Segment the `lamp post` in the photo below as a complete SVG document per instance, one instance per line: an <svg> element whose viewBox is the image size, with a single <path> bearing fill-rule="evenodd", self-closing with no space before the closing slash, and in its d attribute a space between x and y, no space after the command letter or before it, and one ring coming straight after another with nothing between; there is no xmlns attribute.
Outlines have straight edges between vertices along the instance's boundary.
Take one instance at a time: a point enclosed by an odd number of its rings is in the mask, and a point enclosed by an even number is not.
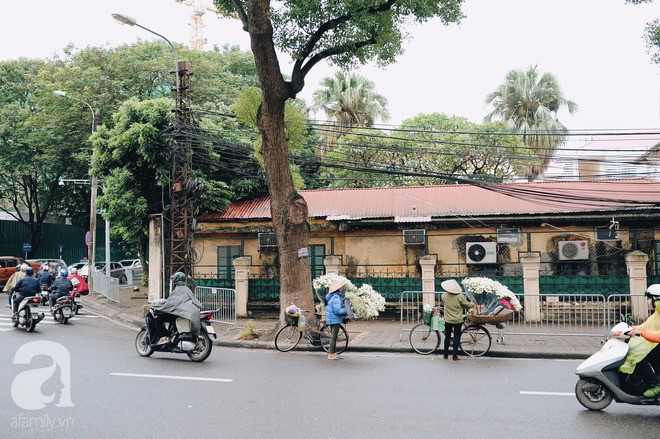
<svg viewBox="0 0 660 439"><path fill-rule="evenodd" d="M175 85L177 99L178 101L179 97L180 85L178 65L178 54L175 48L171 42L167 38L160 34L137 23L136 19L117 13L113 13L112 16L118 23L131 26L136 26L145 30L161 38L166 41L174 53L175 59Z"/></svg>
<svg viewBox="0 0 660 439"><path fill-rule="evenodd" d="M88 263L89 273L88 277L90 290L93 291L93 284L92 271L95 266L96 229L98 181L97 177L90 172L91 176L90 183L91 187L90 208L90 243L88 249ZM56 90L52 93L60 97L69 98L83 103L91 110L92 118L91 133L93 134L96 128L96 117L95 112L91 105L85 100L71 96L67 92L60 90ZM108 230L109 225L106 221L106 235ZM90 170L91 168L91 157L90 159ZM109 259L107 255L105 259Z"/></svg>

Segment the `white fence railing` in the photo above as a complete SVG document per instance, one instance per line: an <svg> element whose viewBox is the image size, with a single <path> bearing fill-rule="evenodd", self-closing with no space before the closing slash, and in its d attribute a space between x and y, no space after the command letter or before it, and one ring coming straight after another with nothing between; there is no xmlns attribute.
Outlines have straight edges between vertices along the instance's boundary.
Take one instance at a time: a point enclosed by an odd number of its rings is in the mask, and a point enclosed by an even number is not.
<svg viewBox="0 0 660 439"><path fill-rule="evenodd" d="M232 325L236 325L236 293L234 289L211 287L195 287L195 297L202 303L204 310L217 310L214 314L212 321Z"/></svg>
<svg viewBox="0 0 660 439"><path fill-rule="evenodd" d="M607 336L611 327L620 321L622 316L626 317L632 315L632 301L642 299L644 294L632 295L627 294L605 296L598 294L542 294L540 295L516 295L524 306L527 299L529 303L538 303L540 307L533 320L526 318L524 309L520 312L514 312L512 321L506 323L505 335L562 336L581 336L600 337ZM401 294L400 303L400 336L402 340L404 331L410 331L414 326L422 321L422 303L440 303L441 292L406 291ZM637 324L650 314L648 308L645 315L637 316Z"/></svg>
<svg viewBox="0 0 660 439"><path fill-rule="evenodd" d="M106 297L107 299L115 302L120 304L119 279L111 277L99 272L94 272L96 273L92 273L93 283L93 287L94 291L99 293Z"/></svg>

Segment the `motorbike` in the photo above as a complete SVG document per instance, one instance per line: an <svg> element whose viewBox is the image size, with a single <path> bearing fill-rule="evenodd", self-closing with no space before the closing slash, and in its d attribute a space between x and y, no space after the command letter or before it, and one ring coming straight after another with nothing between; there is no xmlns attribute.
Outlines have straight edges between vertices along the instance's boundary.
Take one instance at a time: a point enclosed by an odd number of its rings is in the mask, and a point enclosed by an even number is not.
<svg viewBox="0 0 660 439"><path fill-rule="evenodd" d="M186 334L179 334L175 323L177 316L157 311L151 307L145 318L145 324L141 328L135 340L135 346L139 356L148 357L155 352L185 353L193 362L201 362L208 358L212 350L212 344L211 337L215 340L217 336L210 321L215 311L200 311L201 327L199 336L194 340ZM162 345L157 342L163 337L167 337L168 341Z"/></svg>
<svg viewBox="0 0 660 439"><path fill-rule="evenodd" d="M50 293L47 285L43 284L44 285L41 285L39 294L40 300L40 304L45 306L49 304Z"/></svg>
<svg viewBox="0 0 660 439"><path fill-rule="evenodd" d="M71 295L73 302L73 314L78 316L80 309L84 308L81 302L81 295L78 290L76 286L74 286L74 288L71 293Z"/></svg>
<svg viewBox="0 0 660 439"><path fill-rule="evenodd" d="M63 324L67 324L70 318L75 315L75 303L74 299L70 294L57 298L51 312L55 321Z"/></svg>
<svg viewBox="0 0 660 439"><path fill-rule="evenodd" d="M602 410L609 406L613 399L617 402L638 405L660 405L660 399L633 395L626 392L623 388L618 368L623 364L629 349L628 342L632 326L625 322L620 322L611 329L609 339L600 350L587 359L577 368L575 373L580 377L574 390L579 403L589 410L596 411Z"/></svg>
<svg viewBox="0 0 660 439"><path fill-rule="evenodd" d="M16 327L20 326L24 327L27 332L33 332L38 322L40 322L44 317L44 313L36 313L32 311L32 307L36 307L39 306L40 298L36 296L32 296L24 299L19 306L16 320L13 322L13 326Z"/></svg>

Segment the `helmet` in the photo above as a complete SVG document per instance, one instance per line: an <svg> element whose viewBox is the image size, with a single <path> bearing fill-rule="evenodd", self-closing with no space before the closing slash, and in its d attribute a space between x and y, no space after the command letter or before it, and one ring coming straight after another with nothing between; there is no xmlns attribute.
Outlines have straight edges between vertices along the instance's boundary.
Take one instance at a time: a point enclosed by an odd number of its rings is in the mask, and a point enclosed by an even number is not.
<svg viewBox="0 0 660 439"><path fill-rule="evenodd" d="M78 271L77 268L73 267L72 269L71 267L70 274L77 274Z"/></svg>
<svg viewBox="0 0 660 439"><path fill-rule="evenodd" d="M28 267L32 268L25 263L22 263L21 265L21 269L23 272L27 272L26 271ZM32 270L33 272L33 269Z"/></svg>
<svg viewBox="0 0 660 439"><path fill-rule="evenodd" d="M185 274L181 272L177 272L172 276L172 280L175 282L185 282L186 278Z"/></svg>
<svg viewBox="0 0 660 439"><path fill-rule="evenodd" d="M62 269L59 271L59 275L63 278L66 278L68 275L68 271L66 269Z"/></svg>
<svg viewBox="0 0 660 439"><path fill-rule="evenodd" d="M32 275L34 273L34 269L30 266L27 266L24 270L27 276L28 275Z"/></svg>
<svg viewBox="0 0 660 439"><path fill-rule="evenodd" d="M645 296L654 300L660 300L660 284L651 284L647 289L645 293Z"/></svg>
<svg viewBox="0 0 660 439"><path fill-rule="evenodd" d="M22 264L20 263L18 263L15 268L16 272L17 272L21 271L22 267Z"/></svg>
<svg viewBox="0 0 660 439"><path fill-rule="evenodd" d="M46 263L42 265L42 270L45 271L49 271L49 267L50 268L48 264Z"/></svg>

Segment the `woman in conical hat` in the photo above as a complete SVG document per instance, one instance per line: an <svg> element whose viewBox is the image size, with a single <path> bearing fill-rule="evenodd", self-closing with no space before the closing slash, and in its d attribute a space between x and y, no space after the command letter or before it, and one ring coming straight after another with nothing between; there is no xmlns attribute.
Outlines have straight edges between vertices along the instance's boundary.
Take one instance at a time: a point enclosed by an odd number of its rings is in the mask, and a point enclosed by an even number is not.
<svg viewBox="0 0 660 439"><path fill-rule="evenodd" d="M441 295L441 300L444 306L445 333L444 354L443 358L447 360L449 353L449 343L453 334L453 360L459 360L458 354L458 350L463 320L463 309L475 307L477 305L468 301L463 293L461 285L454 279L449 279L441 283L441 287L445 292Z"/></svg>

